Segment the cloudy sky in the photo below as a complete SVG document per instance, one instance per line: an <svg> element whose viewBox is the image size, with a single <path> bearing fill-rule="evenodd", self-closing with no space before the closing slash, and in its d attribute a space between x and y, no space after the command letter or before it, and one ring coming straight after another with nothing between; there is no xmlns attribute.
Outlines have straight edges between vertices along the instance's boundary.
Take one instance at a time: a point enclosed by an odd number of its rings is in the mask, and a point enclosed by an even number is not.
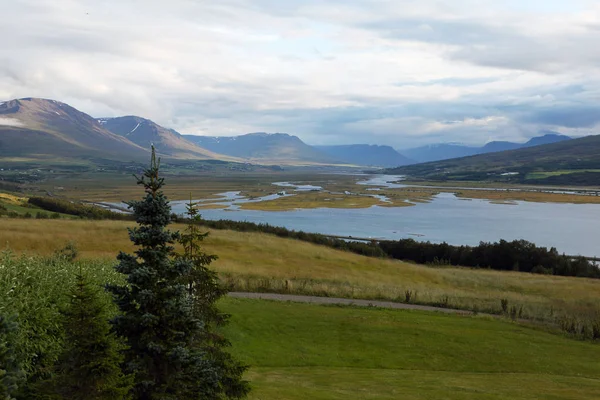
<svg viewBox="0 0 600 400"><path fill-rule="evenodd" d="M312 144L361 143L388 144L400 148L439 142L483 144L491 140L523 141L546 129L576 136L600 132L600 5L595 1L561 0L218 0L14 0L0 6L0 100L31 96L58 99L94 116L140 115L184 133L207 135L233 135L257 131L293 133Z"/></svg>

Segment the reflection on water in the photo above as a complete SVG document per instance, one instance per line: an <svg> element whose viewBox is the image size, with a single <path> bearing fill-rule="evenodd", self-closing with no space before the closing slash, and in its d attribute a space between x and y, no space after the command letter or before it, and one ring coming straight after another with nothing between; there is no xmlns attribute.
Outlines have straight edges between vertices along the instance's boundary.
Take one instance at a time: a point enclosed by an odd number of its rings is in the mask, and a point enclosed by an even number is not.
<svg viewBox="0 0 600 400"><path fill-rule="evenodd" d="M319 186L309 185L299 185L287 182L274 182L276 183L271 183L276 186L294 188L294 191L319 191L323 190L323 188Z"/></svg>
<svg viewBox="0 0 600 400"><path fill-rule="evenodd" d="M463 201L450 193L440 193L428 203L420 203L412 207L373 207L362 209L302 209L290 211L260 211L239 209L239 204L270 200L281 196L276 194L254 199L245 198L238 192L222 193L220 198L209 202L226 205L227 209L201 209L202 217L206 219L226 219L264 223L291 229L335 235L387 239L414 238L418 240L437 242L446 242L457 245L475 245L482 241L525 239L542 246L556 247L560 252L590 256L600 255L599 241L600 230L600 204L537 203L517 201L512 206L493 204L486 200L473 199L469 201ZM377 176L369 179L369 183L382 187L389 187L388 177ZM181 213L185 211L185 201L172 202L173 212ZM284 196L295 195L283 192ZM395 182L399 177L391 177Z"/></svg>

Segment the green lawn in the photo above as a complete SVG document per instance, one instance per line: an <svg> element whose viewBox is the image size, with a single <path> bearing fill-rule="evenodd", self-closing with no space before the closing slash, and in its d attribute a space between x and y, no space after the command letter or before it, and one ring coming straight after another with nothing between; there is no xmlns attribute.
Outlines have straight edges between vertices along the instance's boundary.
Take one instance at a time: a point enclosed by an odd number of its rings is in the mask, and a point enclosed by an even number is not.
<svg viewBox="0 0 600 400"><path fill-rule="evenodd" d="M254 389L250 399L509 399L600 399L600 347L596 344L576 341L500 320L409 311L348 308L251 300L225 299L221 306L233 316L227 331L238 357L252 366L248 374Z"/></svg>

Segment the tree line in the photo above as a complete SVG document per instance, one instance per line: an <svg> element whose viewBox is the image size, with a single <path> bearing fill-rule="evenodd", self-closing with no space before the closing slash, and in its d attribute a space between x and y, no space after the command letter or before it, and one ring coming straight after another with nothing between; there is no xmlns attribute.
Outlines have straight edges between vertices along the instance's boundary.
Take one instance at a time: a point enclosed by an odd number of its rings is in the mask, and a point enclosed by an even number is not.
<svg viewBox="0 0 600 400"><path fill-rule="evenodd" d="M133 218L131 214L123 213L119 213L106 209L97 206L89 205L54 197L30 197L27 203L48 211L65 214L77 216L81 218L99 220L105 219L120 220L132 220Z"/></svg>
<svg viewBox="0 0 600 400"><path fill-rule="evenodd" d="M295 239L371 257L386 257L423 264L450 265L477 268L483 268L565 276L600 278L600 270L597 265L583 257L571 257L558 253L556 248L545 248L524 240L507 241L503 240L494 243L482 242L476 246L456 246L445 243L420 242L413 239L405 239L394 241L375 241L367 242L343 240L316 233L308 233L262 223L242 222L227 220L208 220L202 219L201 225L214 229L225 229L246 232L259 232L275 235L279 237ZM180 221L185 220L174 215Z"/></svg>

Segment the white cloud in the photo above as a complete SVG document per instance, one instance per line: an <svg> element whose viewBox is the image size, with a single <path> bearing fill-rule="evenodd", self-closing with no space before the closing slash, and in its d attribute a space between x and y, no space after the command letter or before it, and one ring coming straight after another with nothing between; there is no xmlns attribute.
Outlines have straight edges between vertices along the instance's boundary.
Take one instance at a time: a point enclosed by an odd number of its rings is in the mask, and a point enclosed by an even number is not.
<svg viewBox="0 0 600 400"><path fill-rule="evenodd" d="M314 0L184 0L160 1L24 0L3 5L0 20L0 36L11 39L0 41L0 99L33 96L59 99L96 116L140 115L186 133L229 135L253 131L287 131L315 143L379 141L401 147L437 140L483 143L491 136L525 138L550 125L561 130L560 121L547 117L547 109L581 107L591 114L600 94L600 54L594 49L600 38L600 7L583 2L533 1L526 6L517 0L504 2L465 0L450 2L427 1L335 0L325 2ZM581 131L571 119L561 127ZM444 121L462 121L460 129ZM490 117L498 120L480 124Z"/></svg>

